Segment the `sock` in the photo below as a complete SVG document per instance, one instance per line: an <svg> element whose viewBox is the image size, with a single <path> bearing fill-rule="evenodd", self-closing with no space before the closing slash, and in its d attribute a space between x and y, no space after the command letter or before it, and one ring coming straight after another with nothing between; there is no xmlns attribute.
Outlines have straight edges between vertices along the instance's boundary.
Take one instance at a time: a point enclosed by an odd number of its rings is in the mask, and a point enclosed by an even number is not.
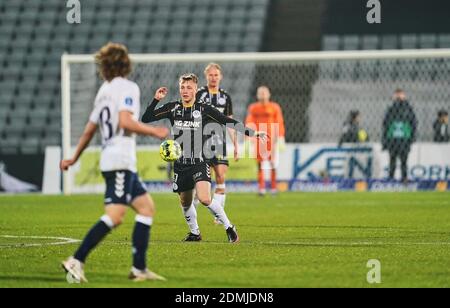
<svg viewBox="0 0 450 308"><path fill-rule="evenodd" d="M147 268L146 263L147 252L149 244L150 236L150 231L153 221L153 217L147 217L140 215L136 215L136 222L132 238L133 250L133 267L139 270L143 271Z"/></svg>
<svg viewBox="0 0 450 308"><path fill-rule="evenodd" d="M258 178L259 188L260 192L265 192L265 176L264 171L261 167L258 172Z"/></svg>
<svg viewBox="0 0 450 308"><path fill-rule="evenodd" d="M225 208L226 202L226 194L222 195L222 207Z"/></svg>
<svg viewBox="0 0 450 308"><path fill-rule="evenodd" d="M225 208L226 196L225 189L226 191L226 185L225 183L223 184L217 184L216 186L216 190L218 190L219 189L224 191L224 193L222 194L215 193L214 196L215 199L217 197L220 201L223 208Z"/></svg>
<svg viewBox="0 0 450 308"><path fill-rule="evenodd" d="M226 230L232 226L221 204L215 199L214 198L212 202L208 207L209 211L211 212L213 216L217 218L223 225Z"/></svg>
<svg viewBox="0 0 450 308"><path fill-rule="evenodd" d="M182 208L184 216L192 234L199 235L200 233L199 227L197 219L197 214L196 207L192 205L189 209L185 209L183 206Z"/></svg>
<svg viewBox="0 0 450 308"><path fill-rule="evenodd" d="M276 191L277 189L277 174L276 169L272 169L271 174L271 184L272 192Z"/></svg>
<svg viewBox="0 0 450 308"><path fill-rule="evenodd" d="M198 199L196 195L192 203L192 205L196 210L197 208L200 203L199 199Z"/></svg>
<svg viewBox="0 0 450 308"><path fill-rule="evenodd" d="M105 215L101 219L89 232L84 239L81 245L77 251L74 256L75 259L85 264L87 258L89 254L106 236L114 227L114 224L109 216Z"/></svg>
<svg viewBox="0 0 450 308"><path fill-rule="evenodd" d="M216 199L219 204L221 204L222 207L225 208L226 195L222 194L219 194L215 193L213 199Z"/></svg>

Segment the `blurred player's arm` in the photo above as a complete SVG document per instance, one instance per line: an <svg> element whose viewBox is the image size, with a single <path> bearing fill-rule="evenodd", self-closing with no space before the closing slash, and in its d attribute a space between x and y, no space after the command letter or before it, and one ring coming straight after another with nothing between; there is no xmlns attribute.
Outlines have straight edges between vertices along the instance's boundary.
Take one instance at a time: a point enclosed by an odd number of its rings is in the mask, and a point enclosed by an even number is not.
<svg viewBox="0 0 450 308"><path fill-rule="evenodd" d="M66 159L61 161L60 164L60 169L65 171L67 170L76 163L84 151L89 145L95 134L97 130L97 124L94 123L90 121L87 124L83 133L79 140L74 156L70 159Z"/></svg>
<svg viewBox="0 0 450 308"><path fill-rule="evenodd" d="M141 135L151 136L159 139L163 139L167 137L169 133L168 129L164 127L158 127L146 125L137 121L133 120L133 114L128 111L121 111L119 115L119 127L127 131Z"/></svg>

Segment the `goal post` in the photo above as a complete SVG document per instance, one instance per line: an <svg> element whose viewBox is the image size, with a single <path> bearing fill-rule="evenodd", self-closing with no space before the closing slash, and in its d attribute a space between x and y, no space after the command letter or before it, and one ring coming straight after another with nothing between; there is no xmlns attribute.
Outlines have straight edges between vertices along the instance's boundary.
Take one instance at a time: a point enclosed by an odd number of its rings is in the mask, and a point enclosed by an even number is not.
<svg viewBox="0 0 450 308"><path fill-rule="evenodd" d="M443 109L450 110L450 49L427 50L399 50L256 53L184 54L131 54L134 69L130 78L139 84L142 92L141 103L144 109L157 86L168 86L170 90L169 99L177 99L177 76L190 71L199 75L204 84L203 69L210 62L223 63L224 71L223 87L233 96L236 118L244 120L248 104L255 100L255 88L260 85L267 85L271 88L274 100L278 101L283 109L287 127L287 141L291 143L337 143L342 125L351 110L358 109L363 115L363 126L367 128L372 142L381 142L380 119L391 102L390 98L395 88L404 88L410 97L419 117L420 126L419 141L429 142L432 136L431 125L437 111ZM101 83L98 78L93 55L75 55L63 54L61 61L62 127L62 151L64 159L70 157L91 111L96 93ZM63 175L63 191L66 195L77 192L74 169ZM138 138L138 145L151 146L157 145L147 138ZM95 139L94 146L99 146L99 139Z"/></svg>

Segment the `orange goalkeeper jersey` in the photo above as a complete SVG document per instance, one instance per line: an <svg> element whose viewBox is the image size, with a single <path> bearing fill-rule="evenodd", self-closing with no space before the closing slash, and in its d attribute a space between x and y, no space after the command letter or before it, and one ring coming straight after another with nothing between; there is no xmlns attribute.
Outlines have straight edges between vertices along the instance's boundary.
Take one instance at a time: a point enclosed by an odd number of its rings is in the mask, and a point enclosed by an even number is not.
<svg viewBox="0 0 450 308"><path fill-rule="evenodd" d="M266 132L274 142L278 138L285 137L285 127L283 115L281 108L279 104L274 102L265 103L261 103L257 102L250 105L248 109L248 114L246 120L246 125L256 125L256 130Z"/></svg>

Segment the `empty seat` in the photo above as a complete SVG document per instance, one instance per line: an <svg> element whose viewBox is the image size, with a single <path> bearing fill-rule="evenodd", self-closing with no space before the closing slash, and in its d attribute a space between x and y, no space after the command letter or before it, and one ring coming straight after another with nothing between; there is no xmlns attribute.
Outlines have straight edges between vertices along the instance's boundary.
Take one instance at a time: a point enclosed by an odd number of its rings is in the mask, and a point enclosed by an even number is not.
<svg viewBox="0 0 450 308"><path fill-rule="evenodd" d="M10 107L7 105L0 104L0 124L2 127L3 128L6 126L6 122L8 113L9 113ZM3 129L2 130L3 132Z"/></svg>
<svg viewBox="0 0 450 308"><path fill-rule="evenodd" d="M9 12L7 13L2 15L1 24L2 28L5 25L15 25L18 20L18 16L20 16L16 13Z"/></svg>
<svg viewBox="0 0 450 308"><path fill-rule="evenodd" d="M440 34L438 38L438 47L441 48L450 48L450 34Z"/></svg>
<svg viewBox="0 0 450 308"><path fill-rule="evenodd" d="M232 19L229 21L230 23L225 30L227 30L224 32L231 33L243 33L245 29L245 22L241 20Z"/></svg>
<svg viewBox="0 0 450 308"><path fill-rule="evenodd" d="M39 119L35 121L41 121L40 119L47 119L48 115L49 115L49 111L46 104L41 104L41 102L39 99L39 103L36 104L30 116L30 123L32 122L34 118Z"/></svg>
<svg viewBox="0 0 450 308"><path fill-rule="evenodd" d="M9 137L13 136L17 136L21 137L27 124L26 117L20 117L16 114L14 113L10 113L10 120L9 124L6 128L5 132Z"/></svg>
<svg viewBox="0 0 450 308"><path fill-rule="evenodd" d="M0 152L4 154L10 154L8 155L16 154L19 152L18 148L20 143L20 138L7 138L5 139L0 139Z"/></svg>
<svg viewBox="0 0 450 308"><path fill-rule="evenodd" d="M360 40L358 36L356 35L347 35L342 38L343 45L343 49L346 50L358 50L360 47Z"/></svg>
<svg viewBox="0 0 450 308"><path fill-rule="evenodd" d="M405 34L407 35L402 35L400 38L400 47L403 49L415 49L418 47L417 44L417 36L414 34Z"/></svg>
<svg viewBox="0 0 450 308"><path fill-rule="evenodd" d="M38 117L34 114L31 114L30 117L29 122L26 128L26 131L29 132L34 132L41 133L45 128L47 124L47 118L45 117Z"/></svg>
<svg viewBox="0 0 450 308"><path fill-rule="evenodd" d="M2 24L0 27L0 34L2 38L4 38L5 41L8 41L8 37L9 39L14 32L15 28L15 27L14 23L5 23L7 24Z"/></svg>
<svg viewBox="0 0 450 308"><path fill-rule="evenodd" d="M20 143L20 152L23 154L37 154L41 151L40 146L40 138L36 138L28 139L29 138L22 140Z"/></svg>
<svg viewBox="0 0 450 308"><path fill-rule="evenodd" d="M42 139L41 144L41 145L44 149L49 146L57 146L61 144L61 138L60 136L52 135L50 136L48 136Z"/></svg>
<svg viewBox="0 0 450 308"><path fill-rule="evenodd" d="M383 35L381 39L381 48L384 49L389 49L389 50L398 48L398 39L396 35Z"/></svg>
<svg viewBox="0 0 450 308"><path fill-rule="evenodd" d="M322 38L322 50L329 51L339 50L340 48L340 37L338 36L327 35Z"/></svg>
<svg viewBox="0 0 450 308"><path fill-rule="evenodd" d="M29 25L33 26L35 21L39 16L39 12L35 10L29 9L25 10L27 11L21 12L19 20L20 20L21 25ZM20 28L19 29L20 31Z"/></svg>
<svg viewBox="0 0 450 308"><path fill-rule="evenodd" d="M437 38L437 36L433 34L423 34L419 36L419 47L422 49L431 49L436 48Z"/></svg>
<svg viewBox="0 0 450 308"><path fill-rule="evenodd" d="M181 7L172 13L172 18L176 20L185 20L189 19L192 15L192 12L188 9Z"/></svg>

